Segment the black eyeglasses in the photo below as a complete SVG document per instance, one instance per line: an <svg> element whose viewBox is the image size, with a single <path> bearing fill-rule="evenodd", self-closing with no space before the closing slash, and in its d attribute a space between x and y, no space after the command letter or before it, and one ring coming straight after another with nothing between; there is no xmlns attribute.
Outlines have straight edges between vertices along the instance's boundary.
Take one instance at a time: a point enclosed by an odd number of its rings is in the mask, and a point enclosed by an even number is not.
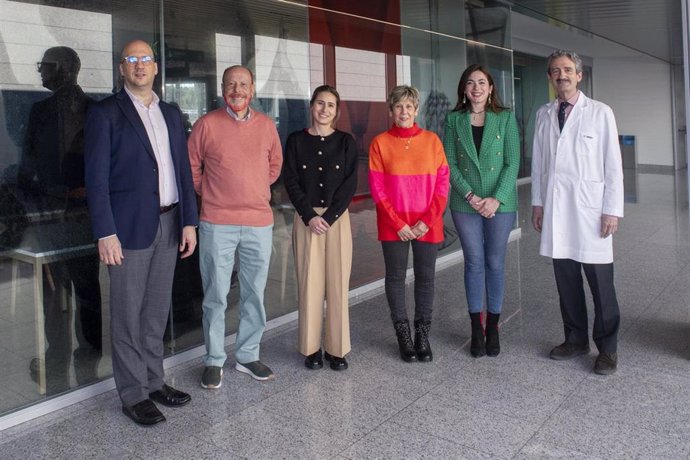
<svg viewBox="0 0 690 460"><path fill-rule="evenodd" d="M130 65L135 65L139 62L140 62L144 65L149 65L153 63L155 59L151 56L146 55L144 56L128 56L124 57L121 61Z"/></svg>
<svg viewBox="0 0 690 460"><path fill-rule="evenodd" d="M52 62L46 62L40 61L42 62L36 62L37 67L37 71L40 72L43 70L41 69L47 66L48 67L56 67L57 65L56 63Z"/></svg>

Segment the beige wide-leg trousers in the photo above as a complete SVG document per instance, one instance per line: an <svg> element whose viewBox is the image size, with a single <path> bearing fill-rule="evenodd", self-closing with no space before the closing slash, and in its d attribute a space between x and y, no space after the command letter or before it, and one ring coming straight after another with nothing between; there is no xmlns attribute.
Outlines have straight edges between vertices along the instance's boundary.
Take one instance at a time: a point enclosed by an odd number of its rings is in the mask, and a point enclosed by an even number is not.
<svg viewBox="0 0 690 460"><path fill-rule="evenodd" d="M352 237L349 214L347 209L324 235L315 235L304 223L299 215L295 214L293 229L293 246L298 287L299 319L299 352L306 356L314 353L320 348L322 331L324 299L327 305L324 347L326 352L335 357L344 357L351 349L349 323L348 300L349 284L352 262ZM325 208L314 208L317 213L322 214Z"/></svg>

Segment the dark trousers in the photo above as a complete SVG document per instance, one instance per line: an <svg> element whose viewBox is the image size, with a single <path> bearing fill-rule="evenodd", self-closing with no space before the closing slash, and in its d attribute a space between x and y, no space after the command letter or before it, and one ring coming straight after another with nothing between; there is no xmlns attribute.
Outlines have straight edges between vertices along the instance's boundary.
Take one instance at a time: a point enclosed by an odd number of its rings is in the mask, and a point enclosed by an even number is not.
<svg viewBox="0 0 690 460"><path fill-rule="evenodd" d="M172 285L177 256L177 247L179 240L178 207L161 215L158 232L151 246L141 250L123 250L124 257L122 265L109 265L110 282L112 357L113 373L117 389L123 405L130 406L148 398L148 394L161 388L164 382L163 358L164 350L163 338L171 306Z"/></svg>
<svg viewBox="0 0 690 460"><path fill-rule="evenodd" d="M405 283L409 250L411 243L413 256L415 312L415 320L431 321L434 295L435 264L438 252L438 244L415 241L382 241L385 269L385 290L393 322L408 320L405 299Z"/></svg>
<svg viewBox="0 0 690 460"><path fill-rule="evenodd" d="M613 263L605 264L587 264L568 259L553 259L554 272L560 299L560 307L564 325L565 341L577 344L588 344L588 321L582 273L584 271L593 296L595 316L593 330L593 339L600 353L613 353L617 351L617 337L620 321L620 313L615 291Z"/></svg>

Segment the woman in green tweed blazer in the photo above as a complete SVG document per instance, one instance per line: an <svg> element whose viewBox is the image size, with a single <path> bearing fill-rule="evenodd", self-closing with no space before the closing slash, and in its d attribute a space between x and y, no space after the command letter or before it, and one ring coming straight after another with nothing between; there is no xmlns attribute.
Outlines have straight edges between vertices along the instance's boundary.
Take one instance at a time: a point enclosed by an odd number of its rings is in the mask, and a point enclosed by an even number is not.
<svg viewBox="0 0 690 460"><path fill-rule="evenodd" d="M450 204L453 220L457 229L465 258L464 282L472 328L471 353L474 357L499 355L500 349L498 326L504 295L504 266L508 238L515 221L517 202L516 183L520 159L518 130L514 114L503 107L494 91L493 78L485 67L474 63L464 71L459 82L457 106L447 115L444 132L444 146L450 170L451 193ZM482 323L483 300L485 291L487 299L487 319L485 332Z"/></svg>

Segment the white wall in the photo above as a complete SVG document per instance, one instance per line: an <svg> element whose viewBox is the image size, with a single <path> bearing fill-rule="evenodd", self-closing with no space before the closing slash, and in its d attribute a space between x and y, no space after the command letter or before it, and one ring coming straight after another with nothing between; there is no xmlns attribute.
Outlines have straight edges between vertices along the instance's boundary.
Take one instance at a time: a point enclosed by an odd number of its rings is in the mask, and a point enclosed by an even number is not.
<svg viewBox="0 0 690 460"><path fill-rule="evenodd" d="M615 114L620 134L636 134L638 164L669 166L673 166L673 139L671 89L670 81L671 75L670 65L663 62L644 56L638 58L594 58L593 83L595 97L611 106Z"/></svg>
<svg viewBox="0 0 690 460"><path fill-rule="evenodd" d="M670 81L671 69L668 63L583 32L554 25L513 12L511 17L513 50L540 56L547 56L555 49L572 49L582 56L586 63L592 65L594 98L611 106L615 114L619 133L636 135L638 164L665 166L673 166L672 94Z"/></svg>

